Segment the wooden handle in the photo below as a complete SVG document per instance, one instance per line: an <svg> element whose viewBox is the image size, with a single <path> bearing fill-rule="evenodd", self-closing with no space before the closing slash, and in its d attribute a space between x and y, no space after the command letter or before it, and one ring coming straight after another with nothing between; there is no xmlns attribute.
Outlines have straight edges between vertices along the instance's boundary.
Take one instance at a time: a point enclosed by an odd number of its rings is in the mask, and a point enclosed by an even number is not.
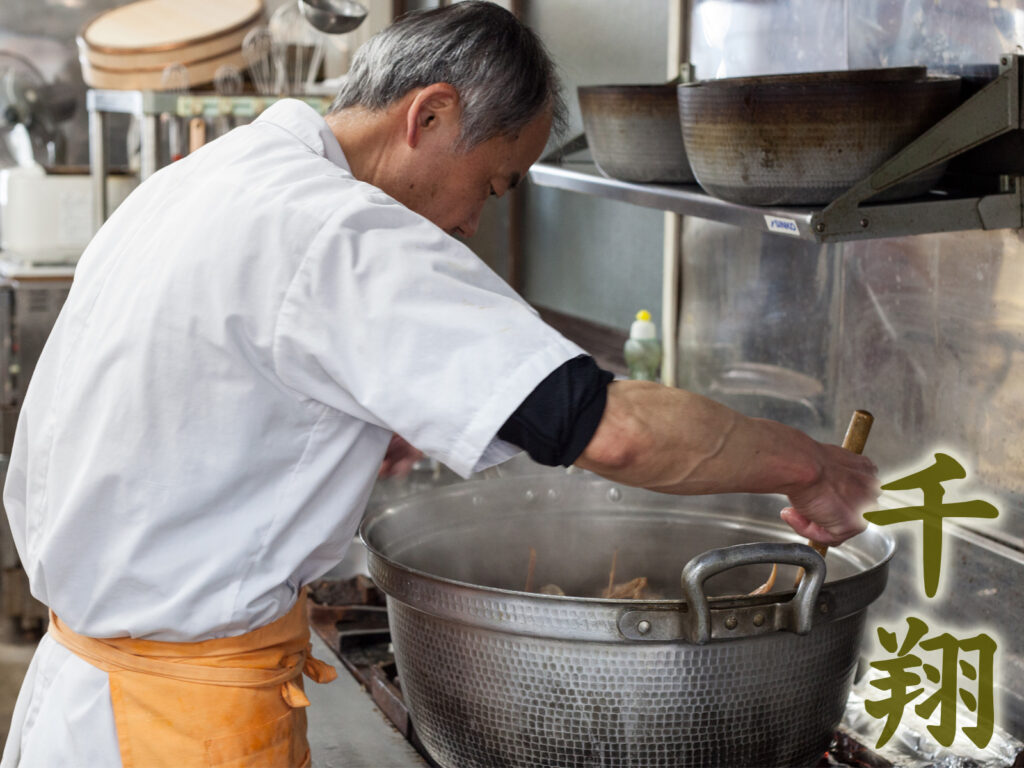
<svg viewBox="0 0 1024 768"><path fill-rule="evenodd" d="M189 128L189 149L190 153L195 151L202 147L206 142L206 122L204 118L200 117L194 117L190 119Z"/></svg>
<svg viewBox="0 0 1024 768"><path fill-rule="evenodd" d="M843 448L859 455L863 452L874 418L871 413L863 410L856 410L852 416L842 444Z"/></svg>

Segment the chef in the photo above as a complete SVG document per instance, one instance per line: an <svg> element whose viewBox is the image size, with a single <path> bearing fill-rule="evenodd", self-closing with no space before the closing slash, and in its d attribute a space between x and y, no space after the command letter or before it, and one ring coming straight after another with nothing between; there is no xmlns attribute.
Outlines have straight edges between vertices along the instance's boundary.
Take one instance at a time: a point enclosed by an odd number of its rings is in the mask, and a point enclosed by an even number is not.
<svg viewBox="0 0 1024 768"><path fill-rule="evenodd" d="M302 677L328 681L333 671L309 656L302 588L339 562L350 542L393 434L466 476L526 449L538 462L580 466L619 482L680 494L744 491L787 494L785 518L800 534L834 545L861 530L860 508L878 492L872 463L775 422L748 418L695 394L642 382L613 381L581 349L558 334L457 239L473 234L487 197L504 195L521 181L566 113L551 62L535 35L497 5L472 1L405 17L363 46L326 120L300 101L281 100L257 119L153 175L121 205L84 252L70 295L37 366L18 424L4 500L18 550L36 597L51 608L51 623L23 683L2 766L309 766Z"/></svg>

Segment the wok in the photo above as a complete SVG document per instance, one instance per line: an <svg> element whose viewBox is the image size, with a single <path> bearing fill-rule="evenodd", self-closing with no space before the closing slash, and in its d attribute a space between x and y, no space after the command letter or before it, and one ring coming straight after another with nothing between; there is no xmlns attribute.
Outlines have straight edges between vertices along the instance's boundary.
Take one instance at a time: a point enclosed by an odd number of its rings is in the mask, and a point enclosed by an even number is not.
<svg viewBox="0 0 1024 768"><path fill-rule="evenodd" d="M773 766L813 765L824 751L842 714L855 669L866 607L883 591L892 539L875 528L829 552L826 563L777 519L778 500L740 496L681 498L617 486L588 474L558 472L465 483L429 491L370 512L361 527L371 575L387 596L396 662L413 721L426 748L441 766ZM646 576L660 598L634 601L594 598L608 578L609 562L616 550L619 579ZM809 569L801 588L752 598L745 593L765 579L773 559L783 563L779 584L792 584L797 564ZM531 548L536 550L535 584L556 583L566 591L565 597L523 592Z"/></svg>

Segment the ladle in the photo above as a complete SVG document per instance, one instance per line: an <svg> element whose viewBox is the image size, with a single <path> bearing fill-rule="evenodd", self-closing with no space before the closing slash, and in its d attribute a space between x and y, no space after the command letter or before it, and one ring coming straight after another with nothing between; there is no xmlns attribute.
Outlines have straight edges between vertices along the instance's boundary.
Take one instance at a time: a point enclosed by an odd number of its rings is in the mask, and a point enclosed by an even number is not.
<svg viewBox="0 0 1024 768"><path fill-rule="evenodd" d="M357 28L365 19L367 15L367 9L360 3L353 0L299 0L300 10L308 22L316 29L327 34L341 34L349 32Z"/></svg>

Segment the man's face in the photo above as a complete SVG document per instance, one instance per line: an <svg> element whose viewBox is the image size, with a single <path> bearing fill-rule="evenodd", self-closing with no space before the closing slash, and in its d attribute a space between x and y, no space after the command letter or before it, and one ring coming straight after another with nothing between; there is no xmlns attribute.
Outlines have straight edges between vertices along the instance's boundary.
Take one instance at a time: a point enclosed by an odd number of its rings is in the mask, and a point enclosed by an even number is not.
<svg viewBox="0 0 1024 768"><path fill-rule="evenodd" d="M467 152L458 147L458 127L432 135L429 151L418 153L418 159L401 183L401 188L396 197L409 208L419 213L450 234L467 238L476 231L483 206L490 196L502 196L525 176L529 168L539 157L546 143L551 124L550 114L545 113L530 123L514 138L498 136L482 143Z"/></svg>

